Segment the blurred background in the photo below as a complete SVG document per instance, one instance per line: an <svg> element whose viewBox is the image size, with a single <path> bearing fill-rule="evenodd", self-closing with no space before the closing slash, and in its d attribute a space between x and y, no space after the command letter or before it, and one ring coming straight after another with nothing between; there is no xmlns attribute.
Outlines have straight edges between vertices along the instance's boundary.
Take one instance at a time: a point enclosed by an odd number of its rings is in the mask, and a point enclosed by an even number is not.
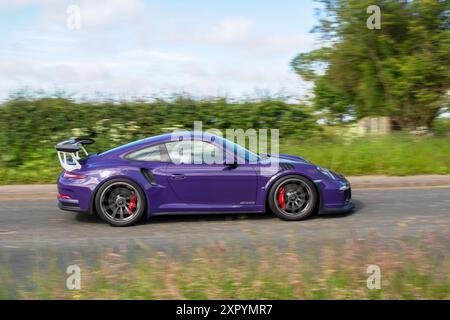
<svg viewBox="0 0 450 320"><path fill-rule="evenodd" d="M1 109L0 126L0 183L53 182L59 170L53 148L54 143L73 136L95 134L98 142L94 147L103 150L140 138L179 128L192 128L194 120L203 121L204 128L277 128L281 130L282 152L299 154L319 164L349 175L374 174L402 175L429 173L445 174L450 172L448 133L449 129L450 40L449 1L284 1L282 5L273 1L249 2L230 1L217 3L196 0L183 3L176 1L107 0L101 1L1 1L0 88ZM367 8L375 2L379 9L379 29L368 26L377 22ZM412 155L411 142L418 146Z"/></svg>
<svg viewBox="0 0 450 320"><path fill-rule="evenodd" d="M300 155L315 163L350 176L389 175L450 174L450 28L450 0L412 0L229 1L73 0L5 0L0 3L0 184L54 183L61 170L53 147L57 142L75 136L93 135L97 143L88 151L101 151L141 138L181 128L191 129L196 121L203 121L203 128L280 129L280 152ZM125 290L124 297L164 298L197 297L340 298L352 297L385 298L426 297L448 298L449 240L442 231L443 239L427 238L421 246L401 238L397 244L408 256L403 264L397 260L395 250L382 247L386 238L374 237L376 245L342 241L342 246L314 246L307 258L315 263L308 264L298 255L301 246L262 249L253 261L249 252L231 249L226 243L212 244L218 257L195 251L190 269L160 253L151 264L169 263L172 271L152 269L152 277L161 287L133 287L135 296L127 294L127 279L96 279L107 288L102 297L119 297L116 285ZM360 290L361 278L353 278L354 270L349 269L340 274L334 272L349 261L369 261L372 255L381 259L392 273L390 291L374 293ZM79 297L37 282L38 293L20 292L4 273L2 297ZM271 268L268 256L277 259L289 259L305 268L290 276L283 267ZM126 254L100 251L114 265L127 264ZM265 238L244 219L242 230ZM230 279L220 280L221 265L227 266ZM355 246L357 256L341 256L342 252ZM93 297L100 291L96 287L81 297ZM442 227L449 227L445 215L438 217ZM195 267L195 259L202 261L203 275ZM323 273L314 274L314 266L323 266ZM187 285L203 277L196 288ZM310 292L302 282L319 289ZM7 230L9 220L5 217L2 227ZM417 255L408 248L422 248ZM439 199L449 198L447 189ZM184 279L179 270L189 270ZM177 260L184 254L172 253ZM431 258L425 254L437 249ZM213 270L210 279L206 270ZM294 238L299 234L291 230Z"/></svg>

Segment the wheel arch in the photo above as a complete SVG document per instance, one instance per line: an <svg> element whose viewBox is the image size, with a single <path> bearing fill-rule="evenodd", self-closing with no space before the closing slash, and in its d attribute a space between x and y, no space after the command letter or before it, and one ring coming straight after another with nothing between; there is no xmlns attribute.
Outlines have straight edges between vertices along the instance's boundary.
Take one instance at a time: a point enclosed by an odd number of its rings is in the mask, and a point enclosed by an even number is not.
<svg viewBox="0 0 450 320"><path fill-rule="evenodd" d="M96 186L94 190L91 194L89 206L90 213L92 214L96 214L98 215L95 204L95 200L98 192L102 186L112 180L119 179L124 179L132 182L138 185L145 197L146 202L145 205L144 211L148 217L148 205L149 201L148 196L140 182L128 176L122 175L114 175L116 176L111 176L103 180Z"/></svg>
<svg viewBox="0 0 450 320"><path fill-rule="evenodd" d="M317 201L315 211L316 214L319 211L322 206L322 195L320 190L316 184L311 178L306 175L302 173L294 172L287 172L276 177L272 177L266 185L266 190L264 206L265 204L265 211L270 210L269 202L269 198L270 192L276 182L283 178L290 176L299 176L306 179L311 182L315 189L317 196Z"/></svg>

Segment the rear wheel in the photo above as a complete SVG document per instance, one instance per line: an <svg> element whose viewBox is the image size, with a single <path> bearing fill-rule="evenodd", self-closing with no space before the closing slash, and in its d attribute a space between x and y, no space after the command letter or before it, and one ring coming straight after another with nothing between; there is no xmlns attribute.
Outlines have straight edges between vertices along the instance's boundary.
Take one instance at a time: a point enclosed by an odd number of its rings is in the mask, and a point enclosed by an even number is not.
<svg viewBox="0 0 450 320"><path fill-rule="evenodd" d="M301 176L291 175L282 178L273 185L270 191L268 200L270 208L276 215L282 219L292 221L305 219L313 213L317 203L317 192L312 182L306 178Z"/></svg>
<svg viewBox="0 0 450 320"><path fill-rule="evenodd" d="M145 196L140 187L135 183L126 179L114 179L104 184L97 193L95 202L97 211L102 219L114 226L129 226L134 224L139 221L143 214L145 209Z"/></svg>

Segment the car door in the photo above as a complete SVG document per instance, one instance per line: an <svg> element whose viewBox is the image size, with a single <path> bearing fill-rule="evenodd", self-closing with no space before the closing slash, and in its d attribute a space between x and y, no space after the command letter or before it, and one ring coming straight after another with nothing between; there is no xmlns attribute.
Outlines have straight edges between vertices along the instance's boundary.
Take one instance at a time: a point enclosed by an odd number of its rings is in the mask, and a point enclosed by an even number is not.
<svg viewBox="0 0 450 320"><path fill-rule="evenodd" d="M174 193L184 208L185 209L200 210L204 209L210 211L219 210L237 210L242 206L255 204L257 191L257 182L256 169L255 165L250 164L230 165L225 164L224 157L216 158L215 164L210 161L205 161L207 156L218 153L225 154L225 150L223 147L210 142L199 140L192 141L178 141L165 143L171 162L166 166L166 171L169 183Z"/></svg>

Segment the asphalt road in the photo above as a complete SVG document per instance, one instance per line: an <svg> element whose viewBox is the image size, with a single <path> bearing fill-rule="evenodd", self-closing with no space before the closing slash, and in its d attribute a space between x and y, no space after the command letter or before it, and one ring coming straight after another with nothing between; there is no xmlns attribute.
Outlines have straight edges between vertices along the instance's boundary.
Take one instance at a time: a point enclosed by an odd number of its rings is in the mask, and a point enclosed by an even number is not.
<svg viewBox="0 0 450 320"><path fill-rule="evenodd" d="M69 263L77 256L87 256L107 247L135 246L139 244L145 244L155 250L168 252L174 254L180 245L189 247L201 244L219 243L224 242L228 245L256 246L262 241L267 244L284 247L297 243L308 243L319 248L321 243L333 241L344 241L349 238L364 240L369 237L376 237L384 243L393 243L402 237L425 237L431 235L448 239L450 228L450 187L441 188L391 189L376 189L354 190L353 196L357 208L352 214L318 216L305 221L293 222L282 221L269 214L229 215L203 215L157 216L134 227L120 228L111 227L95 216L60 211L56 206L56 200L0 200L0 256L3 266L10 265L18 277L30 271L36 254L42 257L58 252L61 264ZM450 243L446 243L450 252Z"/></svg>

